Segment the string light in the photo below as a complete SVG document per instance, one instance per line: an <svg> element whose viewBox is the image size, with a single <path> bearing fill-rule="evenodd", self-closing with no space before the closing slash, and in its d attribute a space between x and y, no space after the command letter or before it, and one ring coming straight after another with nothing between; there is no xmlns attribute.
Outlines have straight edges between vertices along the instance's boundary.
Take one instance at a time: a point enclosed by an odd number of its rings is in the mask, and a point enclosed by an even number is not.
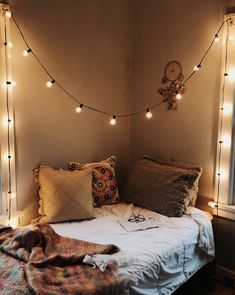
<svg viewBox="0 0 235 295"><path fill-rule="evenodd" d="M10 87L15 87L16 86L16 82L14 81L6 81L6 85Z"/></svg>
<svg viewBox="0 0 235 295"><path fill-rule="evenodd" d="M218 34L215 34L215 36L214 41L217 42L219 41L219 37Z"/></svg>
<svg viewBox="0 0 235 295"><path fill-rule="evenodd" d="M83 105L83 103L82 105L81 103L79 107L76 107L75 111L78 113L81 113Z"/></svg>
<svg viewBox="0 0 235 295"><path fill-rule="evenodd" d="M47 82L46 85L48 88L51 88L55 82L54 78L53 80Z"/></svg>
<svg viewBox="0 0 235 295"><path fill-rule="evenodd" d="M223 115L228 115L232 113L232 107L231 103L224 103L223 107L221 107L221 111L223 111Z"/></svg>
<svg viewBox="0 0 235 295"><path fill-rule="evenodd" d="M11 18L12 14L9 10L6 10L4 15L8 18Z"/></svg>
<svg viewBox="0 0 235 295"><path fill-rule="evenodd" d="M113 125L117 124L116 123L116 116L114 114L111 120L110 119L110 124Z"/></svg>
<svg viewBox="0 0 235 295"><path fill-rule="evenodd" d="M186 85L186 83L195 73L197 71L201 68L203 62L211 48L215 40L216 41L217 41L217 37L219 33L222 29L224 25L227 21L224 21L220 26L215 35L215 36L209 46L206 50L198 65L194 67L193 72L189 74L186 78L182 83L182 85ZM74 96L61 84L57 81L56 82L57 86L71 99L76 102L80 104L79 100ZM135 112L117 115L116 114L115 118L121 118L139 115L140 114L146 112L146 108ZM14 16L12 14L12 18L25 44L29 49L30 47L19 25ZM94 107L93 106L85 105L84 103L83 107L99 113L104 114L102 115L112 116L112 114ZM36 55L34 51L32 53L35 58L39 64L49 77L53 77L52 76L47 69L45 65L41 62L40 58ZM148 107L150 109L156 108L165 102L165 100L160 101L160 102ZM48 88L51 88L53 83L56 81L54 80L50 81L49 80L46 84ZM177 99L181 99L183 95L177 95Z"/></svg>
<svg viewBox="0 0 235 295"><path fill-rule="evenodd" d="M182 94L178 93L176 95L176 99L179 100L183 99L182 98Z"/></svg>
<svg viewBox="0 0 235 295"><path fill-rule="evenodd" d="M14 47L13 46L13 44L10 40L8 43L7 41L7 46L10 48Z"/></svg>
<svg viewBox="0 0 235 295"><path fill-rule="evenodd" d="M146 109L146 118L150 119L150 117L151 119L153 115L152 114L149 109Z"/></svg>
<svg viewBox="0 0 235 295"><path fill-rule="evenodd" d="M226 148L230 147L231 143L231 139L229 135L227 134L225 134L225 136L224 134L219 142L219 143L224 145L222 146Z"/></svg>
<svg viewBox="0 0 235 295"><path fill-rule="evenodd" d="M235 79L235 69L233 68L232 70L231 68L228 72L228 76L229 80L234 81Z"/></svg>
<svg viewBox="0 0 235 295"><path fill-rule="evenodd" d="M200 67L201 69L201 64L196 65L194 67L194 71L199 71Z"/></svg>
<svg viewBox="0 0 235 295"><path fill-rule="evenodd" d="M29 48L28 50L24 50L22 54L23 54L23 56L27 57L32 50Z"/></svg>

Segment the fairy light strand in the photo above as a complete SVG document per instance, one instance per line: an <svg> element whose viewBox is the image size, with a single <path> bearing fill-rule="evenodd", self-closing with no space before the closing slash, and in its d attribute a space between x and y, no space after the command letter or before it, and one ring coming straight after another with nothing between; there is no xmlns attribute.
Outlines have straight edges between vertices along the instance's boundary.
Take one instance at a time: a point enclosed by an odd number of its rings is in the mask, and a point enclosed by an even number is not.
<svg viewBox="0 0 235 295"><path fill-rule="evenodd" d="M217 243L218 228L219 214L219 205L218 207L220 197L220 193L221 175L221 165L222 147L223 141L222 137L223 129L223 119L224 111L225 93L226 83L228 75L227 67L228 61L228 53L229 33L229 24L230 18L226 20L226 37L225 48L224 69L223 82L222 86L221 97L221 103L220 110L221 112L219 126L219 139L218 144L219 142L218 153L218 162L217 160L218 169L216 173L217 175L217 183L216 202L215 206L216 210L216 214L215 231L215 246Z"/></svg>
<svg viewBox="0 0 235 295"><path fill-rule="evenodd" d="M54 83L55 84L68 96L76 103L83 106L83 107L88 109L102 114L108 116L112 118L114 113L110 113L89 105L87 105L79 100L78 98L73 95L60 83L59 83L47 69L47 68L43 63L29 44L26 39L16 19L12 13L11 12L11 17L13 20L26 46L29 51L30 48L30 54L32 54L42 68ZM165 102L165 98L164 100L135 112L132 112L124 114L117 114L116 113L115 118L121 118L135 116L146 112L146 108L147 109L151 110L159 106ZM198 65L198 69L201 67L202 63L208 54L216 39L217 40L219 36L219 34L224 25L226 21L224 21L220 26L215 35L213 39L203 55ZM197 71L198 70L193 70L193 72L189 74L183 82L182 85L185 85L194 75Z"/></svg>
<svg viewBox="0 0 235 295"><path fill-rule="evenodd" d="M11 208L12 202L11 198L12 190L12 186L11 159L11 153L10 132L10 126L11 120L10 116L9 97L9 89L12 85L12 81L9 81L9 75L8 70L9 64L8 66L7 49L8 40L7 35L7 29L6 20L4 16L4 49L5 69L5 73L6 83L5 87L6 91L5 94L6 98L6 102L7 122L7 153L8 181L8 187L7 191L8 209L7 207L8 215L8 224L9 224L11 217ZM8 17L10 16L5 16Z"/></svg>

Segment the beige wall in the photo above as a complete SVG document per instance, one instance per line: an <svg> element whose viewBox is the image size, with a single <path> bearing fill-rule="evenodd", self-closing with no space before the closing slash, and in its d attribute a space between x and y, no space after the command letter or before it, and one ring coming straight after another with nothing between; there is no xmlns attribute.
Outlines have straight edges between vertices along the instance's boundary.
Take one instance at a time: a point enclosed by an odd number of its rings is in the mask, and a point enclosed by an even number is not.
<svg viewBox="0 0 235 295"><path fill-rule="evenodd" d="M132 4L132 35L133 39L132 46L132 86L131 105L132 111L146 107L160 101L161 97L158 92L166 63L172 60L178 60L182 64L185 77L190 74L194 65L198 64L203 54L223 20L223 8L219 1L211 0L206 1L202 0L194 1L182 0L174 1L170 0L160 1L150 0L146 1L134 0ZM152 120L146 120L144 116L131 119L131 139L130 144L131 165L143 154L166 158L171 158L199 165L203 168L203 174L200 185L200 194L209 198L214 198L214 181L218 108L220 73L220 45L219 41L213 47L203 65L202 69L187 83L187 90L176 111L168 111L166 104L154 110Z"/></svg>
<svg viewBox="0 0 235 295"><path fill-rule="evenodd" d="M29 43L54 76L60 82L84 103L111 112L121 113L129 111L129 57L130 45L129 6L126 0L72 0L68 1L46 0L35 1L29 0L10 0L11 8L23 31ZM12 38L15 45L12 59L14 78L17 83L14 95L15 107L17 177L17 185L19 209L23 211L26 216L20 222L27 223L35 214L38 206L37 189L32 177L32 170L35 164L42 161L56 168L66 168L67 162L71 160L84 161L94 161L101 160L113 154L117 155L119 181L122 182L128 167L129 127L129 119L121 119L114 128L109 125L110 118L85 109L79 116L74 110L76 105L56 86L50 89L46 88L45 83L49 78L30 55L24 59L22 52L25 47L12 23Z"/></svg>

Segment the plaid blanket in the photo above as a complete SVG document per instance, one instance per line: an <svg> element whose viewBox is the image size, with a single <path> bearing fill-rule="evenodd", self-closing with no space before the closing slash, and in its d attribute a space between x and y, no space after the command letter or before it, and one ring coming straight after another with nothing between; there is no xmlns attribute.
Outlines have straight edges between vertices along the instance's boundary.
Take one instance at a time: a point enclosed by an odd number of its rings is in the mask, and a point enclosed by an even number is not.
<svg viewBox="0 0 235 295"><path fill-rule="evenodd" d="M13 229L9 227L0 227L0 295L18 295L33 294L44 295L71 294L75 295L102 294L117 294L117 288L118 282L112 270L109 269L102 273L99 269L93 269L91 266L81 263L85 255L104 254L110 254L118 251L117 247L113 245L100 245L84 241L58 236L49 225L44 224L42 225L37 225L34 230L26 229Z"/></svg>

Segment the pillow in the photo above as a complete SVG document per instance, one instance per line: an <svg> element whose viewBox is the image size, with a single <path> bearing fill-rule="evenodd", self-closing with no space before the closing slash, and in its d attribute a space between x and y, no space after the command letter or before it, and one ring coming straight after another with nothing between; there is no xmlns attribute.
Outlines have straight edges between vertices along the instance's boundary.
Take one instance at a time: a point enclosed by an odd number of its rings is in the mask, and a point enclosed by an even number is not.
<svg viewBox="0 0 235 295"><path fill-rule="evenodd" d="M179 217L184 214L191 199L191 191L198 177L198 172L196 171L170 166L161 165L155 162L144 159L140 159L136 164L121 194L121 199L127 202L131 202L139 206L152 210L169 217Z"/></svg>
<svg viewBox="0 0 235 295"><path fill-rule="evenodd" d="M100 162L82 164L75 162L68 162L68 168L70 171L86 169L87 168L91 168L93 172L92 190L93 202L94 206L98 206L112 204L119 202L119 197L116 177L115 176L115 171L114 169L116 160L115 156L112 156L107 159Z"/></svg>
<svg viewBox="0 0 235 295"><path fill-rule="evenodd" d="M72 172L65 170L55 170L45 165L42 164L34 169L34 176L40 187L39 193L40 197L40 207L38 211L40 215L40 217L32 221L33 223L38 222L58 222L70 220L80 220L94 218L91 192L92 182L92 171L89 169L84 169L81 171L76 171Z"/></svg>
<svg viewBox="0 0 235 295"><path fill-rule="evenodd" d="M155 159L151 157L147 156L143 156L142 159L152 161L165 166L171 166L186 169L191 171L195 171L198 173L198 177L194 184L194 185L191 191L191 200L189 204L189 206L195 206L198 194L198 186L200 177L202 173L202 168L197 166L196 166L186 163L177 162L172 159L163 159L165 160L159 159Z"/></svg>

